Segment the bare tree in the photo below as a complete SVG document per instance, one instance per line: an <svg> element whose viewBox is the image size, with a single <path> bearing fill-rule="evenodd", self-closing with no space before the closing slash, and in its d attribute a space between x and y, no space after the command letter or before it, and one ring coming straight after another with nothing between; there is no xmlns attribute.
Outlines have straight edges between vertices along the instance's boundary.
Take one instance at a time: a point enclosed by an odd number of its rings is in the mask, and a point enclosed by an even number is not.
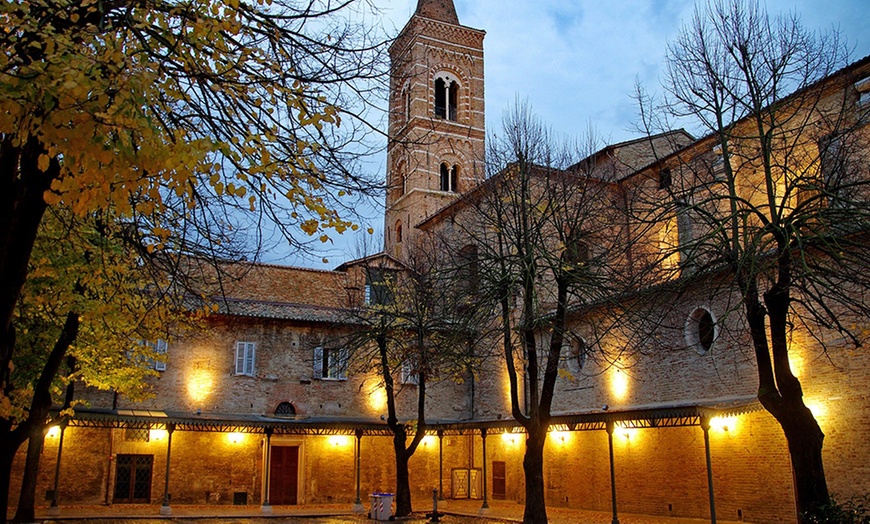
<svg viewBox="0 0 870 524"><path fill-rule="evenodd" d="M512 415L525 429L528 435L523 463L526 495L524 522L547 522L543 472L543 452L551 417L551 410L562 350L569 336L568 319L570 306L590 301L603 294L606 271L603 266L609 243L616 238L604 206L611 200L604 197L608 183L588 175L592 164L578 162L582 158L569 147L559 145L525 105L518 103L513 112L504 117L503 135L488 138L487 162L491 176L479 188L464 197L467 216L455 223L463 225L459 243L475 246L479 282L478 301L489 304L510 385L510 408Z"/></svg>
<svg viewBox="0 0 870 524"><path fill-rule="evenodd" d="M720 319L732 329L742 329L750 341L757 369L759 402L780 423L788 443L796 490L797 510L803 522L830 500L821 456L824 434L804 402L802 386L789 363L790 331L803 328L825 349L825 332L836 332L858 346L866 336L854 321L869 314L866 234L870 221L867 139L868 105L859 103L854 74L867 77L867 61L842 69L848 55L837 34L806 31L796 14L771 17L753 0L716 0L698 5L693 18L668 47L664 102L656 107L643 100L642 111L646 128L676 119L693 119L708 135L690 148L661 160L658 183L636 193L635 224L675 221L674 240L655 264L667 259L676 260L667 279L675 279L658 298L705 288L724 297L734 294L730 318Z"/></svg>
<svg viewBox="0 0 870 524"><path fill-rule="evenodd" d="M459 296L452 291L453 281L447 265L446 251L433 240L424 236L418 241L405 261L399 262L383 254L364 259L365 289L362 303L349 320L356 328L346 343L352 352L351 363L357 370L377 373L385 390L387 406L386 423L392 433L396 465L396 517L408 516L412 512L409 461L427 432L426 409L430 388L442 385L441 395L448 395L451 387L460 389L458 395L465 397L465 388L462 384L475 369L475 357L470 350L473 346L469 339L473 316L454 300ZM410 395L416 400L412 404L399 402Z"/></svg>

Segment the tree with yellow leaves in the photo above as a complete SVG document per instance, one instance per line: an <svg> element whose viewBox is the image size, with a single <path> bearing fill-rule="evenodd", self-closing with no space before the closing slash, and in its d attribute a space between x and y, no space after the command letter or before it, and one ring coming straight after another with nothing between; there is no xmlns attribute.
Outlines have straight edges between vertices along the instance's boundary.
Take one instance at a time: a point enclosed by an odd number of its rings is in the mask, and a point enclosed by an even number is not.
<svg viewBox="0 0 870 524"><path fill-rule="evenodd" d="M353 1L233 0L132 1L128 0L5 0L0 3L0 219L0 400L6 408L0 422L4 458L22 442L10 439L12 427L21 421L8 414L17 373L13 365L19 345L15 311L33 265L34 247L47 212L62 209L73 218L91 220L108 211L113 222L131 224L146 253L197 254L233 258L252 243L240 233L269 219L292 246L301 247L306 237L319 238L354 227L344 214L346 198L370 191L375 184L360 174L360 155L367 152L365 138L371 129L365 119L382 77L382 45ZM34 396L47 396L61 362L43 361ZM78 319L62 327L55 342L76 339ZM0 488L0 514L5 515L7 490ZM8 473L0 470L0 479L8 482Z"/></svg>
<svg viewBox="0 0 870 524"><path fill-rule="evenodd" d="M153 259L166 255L144 255L130 236L129 225L110 220L107 212L80 218L62 208L52 207L45 215L32 253L28 277L16 308L13 323L16 334L10 379L4 390L1 416L14 427L4 429L6 438L0 448L0 465L8 469L19 443L29 440L23 484L14 521L32 521L38 465L47 424L63 423L73 412L65 411L59 416L50 414L52 404L63 404L64 408L75 407L73 384L78 383L139 398L148 394L145 379L154 374L162 356L154 351L152 342L180 335L198 320L198 312L182 303L187 295L177 290L164 271L148 271L157 265ZM8 470L1 480L7 483Z"/></svg>

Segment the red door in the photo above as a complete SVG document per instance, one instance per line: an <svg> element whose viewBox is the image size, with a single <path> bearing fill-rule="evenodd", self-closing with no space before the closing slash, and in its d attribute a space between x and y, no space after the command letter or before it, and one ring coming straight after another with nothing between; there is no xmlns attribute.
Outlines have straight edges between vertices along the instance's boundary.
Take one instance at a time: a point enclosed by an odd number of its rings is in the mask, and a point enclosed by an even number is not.
<svg viewBox="0 0 870 524"><path fill-rule="evenodd" d="M504 461L492 461L492 498L498 500L505 500L506 496L506 466Z"/></svg>
<svg viewBox="0 0 870 524"><path fill-rule="evenodd" d="M298 446L272 446L271 451L270 476L270 486L269 497L271 505L297 505L298 464Z"/></svg>

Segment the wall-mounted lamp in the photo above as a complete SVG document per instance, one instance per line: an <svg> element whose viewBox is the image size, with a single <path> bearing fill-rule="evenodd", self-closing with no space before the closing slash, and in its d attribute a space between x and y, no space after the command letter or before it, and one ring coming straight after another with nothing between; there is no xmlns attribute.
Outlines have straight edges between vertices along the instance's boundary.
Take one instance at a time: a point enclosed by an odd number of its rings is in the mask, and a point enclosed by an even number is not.
<svg viewBox="0 0 870 524"><path fill-rule="evenodd" d="M719 431L724 432L735 431L737 424L737 417L716 416L711 418L709 422L710 428Z"/></svg>
<svg viewBox="0 0 870 524"><path fill-rule="evenodd" d="M616 434L622 437L627 440L631 440L634 437L637 430L634 428L618 425L616 427Z"/></svg>
<svg viewBox="0 0 870 524"><path fill-rule="evenodd" d="M245 437L246 436L242 433L238 432L232 432L227 434L227 438L229 442L233 444L237 444L243 441Z"/></svg>
<svg viewBox="0 0 870 524"><path fill-rule="evenodd" d="M49 427L47 432L46 435L48 438L55 438L59 436L60 432L60 427L56 425L54 425Z"/></svg>
<svg viewBox="0 0 870 524"><path fill-rule="evenodd" d="M565 444L570 437L570 433L566 431L550 431L549 434L552 439L556 442L560 444Z"/></svg>
<svg viewBox="0 0 870 524"><path fill-rule="evenodd" d="M346 446L348 444L349 440L347 436L339 435L334 435L329 438L329 444L333 447L337 448Z"/></svg>

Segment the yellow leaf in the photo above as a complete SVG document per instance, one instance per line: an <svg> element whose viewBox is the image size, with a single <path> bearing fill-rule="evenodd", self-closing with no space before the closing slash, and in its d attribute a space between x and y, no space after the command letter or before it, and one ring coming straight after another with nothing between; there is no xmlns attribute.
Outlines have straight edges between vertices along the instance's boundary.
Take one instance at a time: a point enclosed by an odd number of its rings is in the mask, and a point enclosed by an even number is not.
<svg viewBox="0 0 870 524"><path fill-rule="evenodd" d="M44 154L41 154L38 159L38 168L43 172L47 171L47 170L49 166L50 160L48 156Z"/></svg>

